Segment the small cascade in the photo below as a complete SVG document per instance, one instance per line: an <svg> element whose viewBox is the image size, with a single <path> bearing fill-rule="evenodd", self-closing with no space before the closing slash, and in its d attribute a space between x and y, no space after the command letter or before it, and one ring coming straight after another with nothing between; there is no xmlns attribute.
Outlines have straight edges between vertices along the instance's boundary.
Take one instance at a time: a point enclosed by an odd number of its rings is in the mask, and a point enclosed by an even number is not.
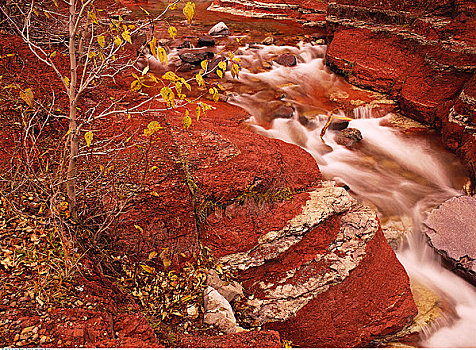
<svg viewBox="0 0 476 350"><path fill-rule="evenodd" d="M307 150L315 159L325 179L345 185L354 196L376 209L383 226L396 227L395 221L403 227L406 243L397 248L397 255L411 277L416 279L451 304L457 315L447 315L425 329L426 334L420 345L432 347L474 346L476 342L476 289L462 279L442 267L434 252L427 246L420 228L428 212L449 198L462 194L461 183L464 176L464 170L456 158L447 152L429 135L405 133L400 129L392 126L392 114L375 117L371 101L375 101L375 97L363 96L362 90L352 87L325 66L325 46L302 44L296 47L260 46L248 47L236 53L243 63L243 69L238 80L233 81L239 92L228 101L247 110L252 116L248 121L253 130L262 135L295 144ZM321 139L321 131L330 116L353 117L348 126L360 131L363 139L349 147L336 141L342 134L342 126L332 124ZM294 54L298 64L293 67L282 66L272 61L282 53ZM293 109L286 119L274 112L283 106ZM360 104L345 111L342 105L350 106ZM410 220L411 224L401 224Z"/></svg>

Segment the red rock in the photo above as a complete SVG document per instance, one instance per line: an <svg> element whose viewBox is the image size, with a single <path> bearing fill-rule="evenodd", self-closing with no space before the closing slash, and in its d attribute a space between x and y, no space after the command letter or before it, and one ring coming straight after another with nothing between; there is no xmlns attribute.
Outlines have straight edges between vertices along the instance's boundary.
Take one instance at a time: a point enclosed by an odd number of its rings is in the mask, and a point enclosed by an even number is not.
<svg viewBox="0 0 476 350"><path fill-rule="evenodd" d="M254 325L260 325L277 330L287 339L301 347L341 347L364 346L376 338L396 331L404 327L416 314L416 309L409 286L408 276L384 238L375 215L371 210L360 205L341 188L329 187L325 187L297 196L294 200L263 208L250 207L229 209L229 215L212 214L209 226L204 232L205 241L212 246L224 268L235 270L249 296L244 302L245 320ZM275 225L268 227L258 217L274 218ZM282 217L276 216L279 210L292 216ZM294 207L299 203L302 208ZM288 212L286 206L292 208Z"/></svg>
<svg viewBox="0 0 476 350"><path fill-rule="evenodd" d="M184 348L281 348L282 346L279 333L275 331L247 331L243 332L217 336L189 335L179 335L177 341L177 346Z"/></svg>
<svg viewBox="0 0 476 350"><path fill-rule="evenodd" d="M329 4L327 12L327 29L332 40L327 52L327 62L336 71L344 75L353 84L390 94L398 100L403 113L415 119L426 123L442 131L443 140L447 146L458 154L466 164L472 178L476 179L474 151L476 142L474 135L474 100L471 106L461 99L471 95L472 78L476 69L476 22L474 2L462 1L453 2L443 1L428 3L423 1L405 2L394 0L382 2L371 0L360 1L350 0L339 0ZM468 96L463 91L470 91Z"/></svg>
<svg viewBox="0 0 476 350"><path fill-rule="evenodd" d="M281 54L275 61L275 62L281 65L289 67L295 66L297 64L297 60L295 55L289 54Z"/></svg>

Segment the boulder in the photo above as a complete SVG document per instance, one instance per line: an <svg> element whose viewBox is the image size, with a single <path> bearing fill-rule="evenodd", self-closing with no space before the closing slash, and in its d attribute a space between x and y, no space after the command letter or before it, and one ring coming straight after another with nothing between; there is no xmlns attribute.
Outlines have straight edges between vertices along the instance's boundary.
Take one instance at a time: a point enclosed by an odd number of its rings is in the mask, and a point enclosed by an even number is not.
<svg viewBox="0 0 476 350"><path fill-rule="evenodd" d="M215 41L212 37L208 36L202 36L204 37L200 37L197 42L197 47L211 47L215 46Z"/></svg>
<svg viewBox="0 0 476 350"><path fill-rule="evenodd" d="M219 22L213 27L209 30L208 35L213 36L225 36L230 35L230 31L229 29L224 22Z"/></svg>
<svg viewBox="0 0 476 350"><path fill-rule="evenodd" d="M281 65L289 67L295 66L297 64L297 60L295 55L291 54L281 54L276 60L275 58L275 62Z"/></svg>
<svg viewBox="0 0 476 350"><path fill-rule="evenodd" d="M184 53L180 53L179 56L183 63L187 65L187 63L192 65L199 66L202 61L208 59L213 58L214 54L211 52L196 52L194 53L190 52L186 52Z"/></svg>
<svg viewBox="0 0 476 350"><path fill-rule="evenodd" d="M186 40L181 43L181 44L177 46L177 49L183 49L187 48L188 49L192 48L192 43L188 40Z"/></svg>
<svg viewBox="0 0 476 350"><path fill-rule="evenodd" d="M347 128L340 131L339 131L334 140L337 144L342 145L348 147L350 147L361 141L363 138L361 133L358 129L352 128Z"/></svg>
<svg viewBox="0 0 476 350"><path fill-rule="evenodd" d="M213 288L225 298L228 302L232 302L234 300L239 298L244 297L243 290L242 286L238 282L234 281L229 282L223 281L219 278L218 274L214 270L210 270L207 276L207 285Z"/></svg>
<svg viewBox="0 0 476 350"><path fill-rule="evenodd" d="M204 322L218 328L226 333L234 333L242 330L237 324L231 305L219 292L208 285L204 292Z"/></svg>
<svg viewBox="0 0 476 350"><path fill-rule="evenodd" d="M448 200L432 211L424 222L425 226L424 231L429 240L430 244L453 270L464 277L473 284L476 285L476 233L475 229L476 225L476 197L462 196L453 198Z"/></svg>
<svg viewBox="0 0 476 350"><path fill-rule="evenodd" d="M204 243L212 247L222 266L235 272L247 293L242 306L244 321L249 324L279 331L282 336L298 346L309 347L335 347L364 346L376 337L397 331L409 323L416 312L406 273L384 238L375 213L352 198L344 189L325 183L322 188L294 196L293 200L263 208L250 205L225 209L226 214L214 213L210 215L207 226L204 231ZM263 216L274 219L264 222L258 219ZM279 216L278 212L286 213L286 221Z"/></svg>

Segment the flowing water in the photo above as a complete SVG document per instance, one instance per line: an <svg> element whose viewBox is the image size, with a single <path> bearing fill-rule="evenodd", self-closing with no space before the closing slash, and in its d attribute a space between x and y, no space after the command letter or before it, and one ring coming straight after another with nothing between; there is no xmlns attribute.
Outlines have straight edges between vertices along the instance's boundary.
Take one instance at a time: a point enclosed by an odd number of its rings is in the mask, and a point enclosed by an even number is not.
<svg viewBox="0 0 476 350"><path fill-rule="evenodd" d="M471 347L476 345L476 289L441 266L436 256L424 240L420 228L428 212L449 198L463 194L461 187L464 170L455 158L441 147L430 134L414 135L392 125L392 115L374 117L369 104L354 108L349 127L359 129L364 139L353 147L344 147L334 141L338 130L328 130L321 140L320 133L330 114L343 117L345 113L338 108L338 101L351 100L355 94L362 98L362 91L354 88L330 71L325 65L325 46L301 43L298 47L259 46L247 47L236 53L242 60L242 69L239 80L234 81L236 93L228 101L245 109L252 115L248 122L257 133L301 146L313 156L325 178L347 186L352 194L376 209L382 222L403 222L405 241L397 250L398 257L411 277L418 281L453 305L456 317L446 316L425 331L427 335L420 345L432 347ZM284 53L295 54L298 62L296 66L288 67L273 63L273 59ZM278 113L287 107L288 114L285 119Z"/></svg>

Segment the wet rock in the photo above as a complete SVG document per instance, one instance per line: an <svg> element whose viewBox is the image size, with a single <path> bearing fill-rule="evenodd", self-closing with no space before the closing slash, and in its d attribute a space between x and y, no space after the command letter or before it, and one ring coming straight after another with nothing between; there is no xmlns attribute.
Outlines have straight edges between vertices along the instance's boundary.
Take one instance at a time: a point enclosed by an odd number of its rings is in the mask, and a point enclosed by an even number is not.
<svg viewBox="0 0 476 350"><path fill-rule="evenodd" d="M238 282L234 281L230 282L225 282L220 279L218 275L214 270L210 270L207 276L207 285L217 290L228 302L232 302L232 301L241 297L244 297L243 290L242 286Z"/></svg>
<svg viewBox="0 0 476 350"><path fill-rule="evenodd" d="M334 139L337 144L342 145L348 147L350 147L361 141L363 138L361 133L358 129L352 128L346 128L338 133Z"/></svg>
<svg viewBox="0 0 476 350"><path fill-rule="evenodd" d="M211 52L199 52L195 53L188 52L184 53L178 54L183 63L186 64L186 63L197 66L200 66L200 63L204 60L212 58L215 55Z"/></svg>
<svg viewBox="0 0 476 350"><path fill-rule="evenodd" d="M262 44L267 45L273 45L275 41L274 37L270 36L267 36L262 42Z"/></svg>
<svg viewBox="0 0 476 350"><path fill-rule="evenodd" d="M224 22L219 22L213 27L209 30L208 34L211 36L225 36L230 35L230 31L229 29Z"/></svg>
<svg viewBox="0 0 476 350"><path fill-rule="evenodd" d="M192 43L190 41L186 40L184 42L177 46L177 49L179 49L192 48Z"/></svg>
<svg viewBox="0 0 476 350"><path fill-rule="evenodd" d="M275 62L281 65L289 67L295 66L297 64L297 60L295 55L291 54L281 54L276 60L275 58Z"/></svg>
<svg viewBox="0 0 476 350"><path fill-rule="evenodd" d="M476 225L476 197L462 196L453 198L448 200L432 211L424 222L425 226L424 231L428 238L431 245L455 271L472 283L476 285L476 233L475 229Z"/></svg>
<svg viewBox="0 0 476 350"><path fill-rule="evenodd" d="M272 119L278 118L291 119L294 113L294 109L290 106L283 105L274 111L273 111L272 115Z"/></svg>
<svg viewBox="0 0 476 350"><path fill-rule="evenodd" d="M328 125L328 130L343 130L347 128L349 124L349 121L339 119L335 119L335 117L331 122L329 126Z"/></svg>
<svg viewBox="0 0 476 350"><path fill-rule="evenodd" d="M204 36L199 38L197 43L197 47L211 47L215 46L215 41L212 37L208 36Z"/></svg>
<svg viewBox="0 0 476 350"><path fill-rule="evenodd" d="M243 329L237 326L237 322L230 304L219 292L212 287L208 286L204 292L204 310L205 308L204 322L210 325L215 326L226 333L234 333Z"/></svg>

